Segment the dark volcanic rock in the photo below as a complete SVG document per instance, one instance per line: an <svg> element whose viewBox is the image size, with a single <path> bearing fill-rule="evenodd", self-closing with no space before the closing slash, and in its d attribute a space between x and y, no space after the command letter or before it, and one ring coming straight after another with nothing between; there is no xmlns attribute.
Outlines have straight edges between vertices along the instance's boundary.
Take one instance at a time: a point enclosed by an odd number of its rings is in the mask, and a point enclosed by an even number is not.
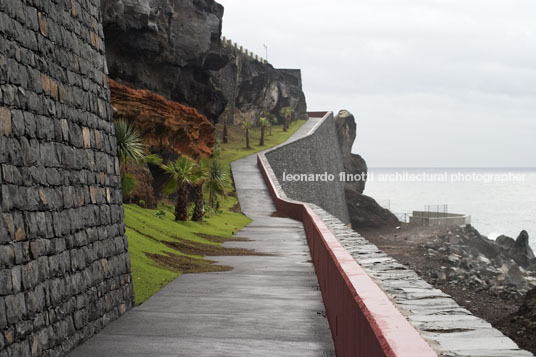
<svg viewBox="0 0 536 357"><path fill-rule="evenodd" d="M518 264L524 267L528 266L530 264L531 260L535 258L534 254L529 244L529 234L524 230L520 232L520 233L515 242L509 251L511 258L515 260Z"/></svg>
<svg viewBox="0 0 536 357"><path fill-rule="evenodd" d="M223 11L223 6L211 0L102 0L103 20L107 61L111 78L122 81L137 89L147 89L160 94L172 100L194 107L215 123L227 104L221 92L216 89L209 79L210 72L222 68L227 62L227 58L220 54L221 45L220 41Z"/></svg>
<svg viewBox="0 0 536 357"><path fill-rule="evenodd" d="M496 243L506 250L508 250L514 245L515 241L513 238L504 235L500 235L500 236L496 238Z"/></svg>
<svg viewBox="0 0 536 357"><path fill-rule="evenodd" d="M367 174L367 166L365 160L359 155L352 153L351 150L357 134L356 129L357 128L354 116L346 110L340 110L335 119L339 143L343 157L345 171L354 175ZM346 188L355 190L362 194L364 192L366 180L360 180L362 181L346 182Z"/></svg>
<svg viewBox="0 0 536 357"><path fill-rule="evenodd" d="M502 248L502 252L509 258L514 260L518 264L523 267L532 270L536 267L536 261L535 256L529 244L529 236L527 232L523 229L515 241L513 238L502 235L497 238L495 242Z"/></svg>
<svg viewBox="0 0 536 357"><path fill-rule="evenodd" d="M352 189L345 189L345 193L351 222L353 229L366 228L394 227L398 225L399 223L398 219L388 210L382 207L372 198L362 194Z"/></svg>
<svg viewBox="0 0 536 357"><path fill-rule="evenodd" d="M157 205L155 198L155 194L153 186L153 177L147 165L141 165L136 163L128 162L126 166L126 172L134 177L136 181L136 183L134 191L128 195L124 195L123 200L124 203L135 203L146 208L155 209Z"/></svg>
<svg viewBox="0 0 536 357"><path fill-rule="evenodd" d="M305 95L302 90L301 73L300 69L278 69L269 64L253 57L227 43L223 47L223 55L230 59L229 63L218 72L212 72L211 80L224 95L227 102L225 112L220 116L219 123L226 119L230 125L237 125L249 119L254 124L264 112L268 112L276 116L281 124L283 119L280 114L281 108L289 106L293 108L294 118L307 119ZM234 115L231 115L233 100L236 95Z"/></svg>

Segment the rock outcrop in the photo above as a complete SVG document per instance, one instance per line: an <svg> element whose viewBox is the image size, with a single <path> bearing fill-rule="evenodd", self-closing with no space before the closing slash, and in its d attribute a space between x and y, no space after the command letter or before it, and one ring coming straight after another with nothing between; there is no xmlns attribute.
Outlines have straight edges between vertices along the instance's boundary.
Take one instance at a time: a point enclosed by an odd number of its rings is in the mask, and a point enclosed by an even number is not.
<svg viewBox="0 0 536 357"><path fill-rule="evenodd" d="M282 122L280 111L283 107L289 106L293 108L294 118L307 119L305 95L302 90L301 71L297 69L277 69L268 63L258 60L227 43L223 47L222 52L224 56L230 59L227 65L219 71L212 73L212 80L223 93L227 101L227 105L219 120L220 123L225 119L232 125L237 125L249 119L254 124L264 112L268 112L276 116ZM233 116L233 98L235 98L235 108Z"/></svg>
<svg viewBox="0 0 536 357"><path fill-rule="evenodd" d="M180 155L185 155L193 159L205 158L211 155L215 139L214 135L215 127L206 117L193 108L166 99L162 96L146 90L135 90L110 79L111 99L115 118L123 118L134 125L143 138L145 145L151 153L157 154L166 162L177 159ZM125 197L125 201L131 203L138 203L143 200L147 208L154 208L160 191L168 178L160 168L153 165L136 165L140 167L128 167L126 171L136 179L136 186L135 191Z"/></svg>
<svg viewBox="0 0 536 357"><path fill-rule="evenodd" d="M382 207L372 198L362 194L353 189L346 188L345 191L346 200L352 226L353 229L391 227L394 227L400 224L399 220L389 210Z"/></svg>
<svg viewBox="0 0 536 357"><path fill-rule="evenodd" d="M204 115L200 114L196 109L168 100L162 96L146 90L136 90L110 79L111 99L114 110L114 116L124 118L135 126L143 138L146 145L152 153L159 153L165 159L173 159L182 154L195 159L202 157L209 157L212 153L212 148L215 142L214 133L215 128Z"/></svg>
<svg viewBox="0 0 536 357"><path fill-rule="evenodd" d="M351 152L357 133L357 128L354 116L346 110L340 110L335 118L335 122L338 139L343 159L344 170L348 176L359 177L359 180L349 181L345 181L345 194L352 227L353 229L370 228L393 227L400 223L396 216L388 210L382 207L372 198L363 194L365 187L367 170L367 165L364 159L360 156Z"/></svg>
<svg viewBox="0 0 536 357"><path fill-rule="evenodd" d="M126 172L135 178L135 188L133 192L123 196L123 203L132 203L137 204L143 207L154 209L157 207L153 182L153 177L151 172L147 165L142 165L129 162L126 167Z"/></svg>
<svg viewBox="0 0 536 357"><path fill-rule="evenodd" d="M512 238L502 235L496 239L496 243L502 248L502 252L506 255L512 259L521 266L526 268L532 265L536 264L535 256L529 244L529 234L524 230L520 232L520 233L516 240Z"/></svg>
<svg viewBox="0 0 536 357"><path fill-rule="evenodd" d="M221 92L210 82L210 72L223 68L227 63L226 55L220 55L220 41L223 11L223 6L211 0L101 0L106 50L106 57L111 78L125 83L134 88L145 89L158 93L172 100L195 108L215 123L227 104Z"/></svg>
<svg viewBox="0 0 536 357"><path fill-rule="evenodd" d="M343 157L345 172L360 175L365 178L368 171L367 165L364 159L360 155L352 153L351 150L357 135L357 126L354 116L346 110L340 110L335 119L336 126L338 135L339 143ZM365 188L366 180L362 180L353 182L349 181L346 182L346 189L354 190L362 194Z"/></svg>

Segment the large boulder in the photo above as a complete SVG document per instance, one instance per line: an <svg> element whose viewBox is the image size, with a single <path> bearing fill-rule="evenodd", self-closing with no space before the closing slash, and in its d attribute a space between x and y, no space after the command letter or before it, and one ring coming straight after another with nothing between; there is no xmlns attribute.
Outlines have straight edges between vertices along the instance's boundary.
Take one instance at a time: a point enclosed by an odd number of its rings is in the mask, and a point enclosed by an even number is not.
<svg viewBox="0 0 536 357"><path fill-rule="evenodd" d="M520 233L515 242L512 246L509 251L510 256L514 260L520 265L524 267L528 266L535 257L534 253L531 248L529 244L529 234L524 230L520 232Z"/></svg>
<svg viewBox="0 0 536 357"><path fill-rule="evenodd" d="M531 267L536 263L536 259L534 253L529 244L529 234L524 230L521 231L516 240L510 237L503 235L499 236L495 241L496 244L501 247L503 254L509 258L513 260L518 264L524 268L528 268L530 266L532 270L536 267Z"/></svg>
<svg viewBox="0 0 536 357"><path fill-rule="evenodd" d="M353 229L368 228L396 227L400 223L396 216L388 210L382 207L372 198L354 190L350 189L346 189L345 192L351 223Z"/></svg>
<svg viewBox="0 0 536 357"><path fill-rule="evenodd" d="M228 61L225 55L221 55L221 45L220 41L223 11L223 6L211 0L102 0L103 28L105 37L106 55L110 78L121 81L136 89L146 89L161 94L167 98L195 108L215 123L227 104L222 93L216 89L210 80L210 72L224 67Z"/></svg>

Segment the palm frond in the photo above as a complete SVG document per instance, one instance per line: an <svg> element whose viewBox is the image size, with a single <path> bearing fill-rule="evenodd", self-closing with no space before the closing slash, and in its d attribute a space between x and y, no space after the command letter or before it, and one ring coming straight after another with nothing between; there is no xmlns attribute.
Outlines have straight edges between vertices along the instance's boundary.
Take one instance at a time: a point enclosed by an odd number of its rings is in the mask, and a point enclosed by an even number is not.
<svg viewBox="0 0 536 357"><path fill-rule="evenodd" d="M137 162L141 160L144 156L144 152L145 148L141 137L134 127L131 125L124 119L119 119L114 124L119 158L123 162L131 160Z"/></svg>

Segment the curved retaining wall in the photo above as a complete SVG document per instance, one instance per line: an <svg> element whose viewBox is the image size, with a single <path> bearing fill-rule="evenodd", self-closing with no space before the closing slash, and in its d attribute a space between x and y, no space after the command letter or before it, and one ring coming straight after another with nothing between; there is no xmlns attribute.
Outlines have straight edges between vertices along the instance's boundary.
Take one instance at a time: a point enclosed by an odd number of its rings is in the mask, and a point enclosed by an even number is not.
<svg viewBox="0 0 536 357"><path fill-rule="evenodd" d="M0 8L0 295L0 356L63 355L81 341L96 333L133 305L133 293L124 223L119 171L111 113L99 0L38 1L24 0L1 1Z"/></svg>
<svg viewBox="0 0 536 357"><path fill-rule="evenodd" d="M280 145L276 150L269 150L265 154L271 164L272 169L286 194L291 198L298 201L311 202L323 208L348 225L350 221L344 189L345 183L339 180L339 173L344 172L343 160L338 139L333 113L329 112L325 114L309 133L296 140L288 142L284 145ZM322 175L317 179L306 182L290 179L288 175L310 175ZM332 179L327 177L327 173L333 175Z"/></svg>
<svg viewBox="0 0 536 357"><path fill-rule="evenodd" d="M435 356L436 354L396 308L385 294L357 263L353 257L345 250L334 235L318 215L314 213L309 204L291 200L286 195L272 168L278 158L289 158L290 152L287 156L275 155L279 150L287 152L286 145L296 146L302 138L285 145L281 145L267 152L258 154L258 164L266 182L277 209L291 217L303 222L322 295L336 350L337 356ZM321 126L316 126L305 138L309 137ZM334 116L329 112L324 118L328 120ZM293 156L299 156L300 152L293 151Z"/></svg>
<svg viewBox="0 0 536 357"><path fill-rule="evenodd" d="M432 287L412 271L384 253L327 211L313 204L290 200L272 169L273 162L269 157L276 157L269 152L258 154L258 164L266 182L277 209L291 217L303 222L332 333L337 355L342 356L433 356L437 354L444 356L533 356L529 352L522 350L510 339L494 328L487 322L474 316L441 291ZM271 150L281 150L284 144ZM314 127L308 135L314 134Z"/></svg>

